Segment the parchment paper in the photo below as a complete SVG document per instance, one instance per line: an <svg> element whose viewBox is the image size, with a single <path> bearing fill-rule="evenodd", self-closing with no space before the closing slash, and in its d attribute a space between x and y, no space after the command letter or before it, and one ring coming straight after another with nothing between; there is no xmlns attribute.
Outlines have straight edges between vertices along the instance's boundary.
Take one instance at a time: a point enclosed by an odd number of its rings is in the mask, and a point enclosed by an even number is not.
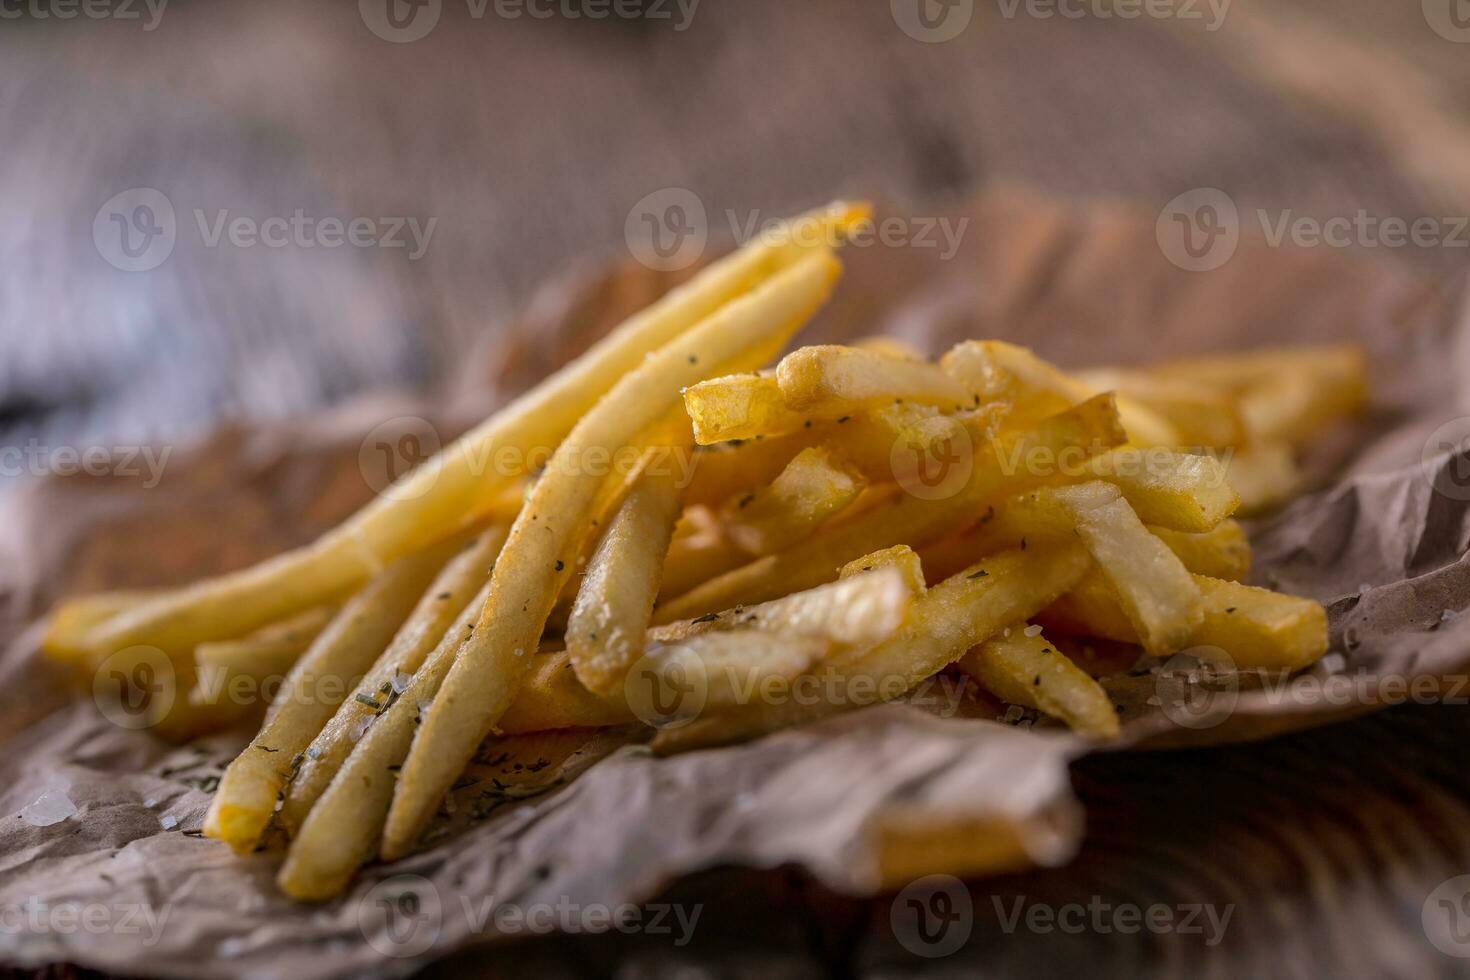
<svg viewBox="0 0 1470 980"><path fill-rule="evenodd" d="M198 833L214 780L248 733L226 733L180 747L113 724L36 659L37 619L56 597L86 590L178 582L239 565L312 538L371 495L384 478L369 458L384 433L414 432L444 441L691 271L665 275L629 263L610 270L577 270L549 284L520 321L487 329L483 348L449 390L430 400L378 396L296 425L231 430L173 453L156 487L125 476L51 478L7 500L3 535L7 644L1 664L0 953L13 964L67 962L127 973L292 977L403 973L453 949L549 928L604 928L621 905L643 901L676 876L717 864L801 864L835 889L871 892L932 871L980 874L1028 863L1065 863L1081 836L1083 815L1070 792L1066 763L1090 747L1025 715L998 723L993 704L888 705L730 748L656 759L635 731L559 733L487 744L438 846L389 867L369 867L342 899L316 908L293 905L274 890L275 852L240 859ZM1255 580L1329 605L1334 652L1295 687L1190 679L1186 667L1142 665L1109 683L1131 745L1251 739L1360 712L1405 696L1464 696L1453 679L1470 660L1470 570L1464 556L1470 531L1470 461L1453 379L1464 376L1463 304L1449 286L1420 279L1384 257L1271 247L1249 235L1222 269L1190 274L1168 263L1157 244L1154 214L1121 203L1045 200L1019 188L999 188L960 208L895 213L969 222L952 258L935 248L848 248L838 296L800 343L892 332L934 353L964 336L1018 339L1064 365L1137 361L1262 344L1358 339L1370 348L1376 376L1372 414L1351 432L1313 449L1323 488L1253 528ZM23 816L41 797L61 791L77 812L45 827ZM1346 696L1325 695L1327 676L1352 681ZM1418 694L1396 694L1384 680L1422 683Z"/></svg>

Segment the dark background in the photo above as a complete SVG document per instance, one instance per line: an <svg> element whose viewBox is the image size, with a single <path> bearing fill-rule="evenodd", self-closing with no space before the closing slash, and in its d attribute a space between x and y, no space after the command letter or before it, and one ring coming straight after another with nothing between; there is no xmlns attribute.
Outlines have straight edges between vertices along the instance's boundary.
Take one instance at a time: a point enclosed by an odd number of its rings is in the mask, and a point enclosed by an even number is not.
<svg viewBox="0 0 1470 980"><path fill-rule="evenodd" d="M554 278L629 255L623 226L640 199L671 186L692 189L714 216L729 208L774 217L844 194L874 195L902 207L957 200L996 182L1025 182L1055 196L1128 198L1156 209L1191 187L1222 187L1240 203L1307 215L1456 216L1470 208L1470 48L1431 29L1428 0L1234 0L1215 32L1199 20L1107 17L1113 3L1086 3L1086 17L1005 16L999 0L976 0L972 23L956 40L928 45L903 33L885 1L701 0L686 31L666 21L472 18L453 0L425 39L394 45L372 34L353 2L172 3L152 31L145 6L135 20L25 16L0 22L0 444L77 445L191 440L222 420L296 417L374 388L494 385L497 331ZM1090 824L1084 854L1072 867L976 884L976 938L953 958L923 962L893 942L886 898L859 902L824 893L796 872L717 871L674 887L681 900L707 904L694 944L676 950L652 937L557 938L458 958L447 968L519 975L904 975L922 970L999 975L1131 974L1419 977L1466 972L1427 943L1418 920L1423 899L1440 880L1470 871L1470 787L1461 752L1470 728L1461 707L1417 707L1257 746L1183 753L1092 757L1074 770ZM1189 937L1000 934L986 918L991 893L1046 901L1235 902L1228 940L1214 950ZM437 219L427 252L411 262L404 249L205 249L193 230L192 208L255 216L291 214ZM122 272L107 264L92 237L93 217L114 194L136 186L160 189L178 208L178 246L150 272ZM1446 278L1464 267L1464 249L1376 249L1375 258Z"/></svg>

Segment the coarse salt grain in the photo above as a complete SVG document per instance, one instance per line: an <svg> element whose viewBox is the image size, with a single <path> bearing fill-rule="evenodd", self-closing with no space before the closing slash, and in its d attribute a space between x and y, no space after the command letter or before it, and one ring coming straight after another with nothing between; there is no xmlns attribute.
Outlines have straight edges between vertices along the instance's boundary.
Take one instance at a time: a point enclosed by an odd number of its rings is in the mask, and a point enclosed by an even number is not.
<svg viewBox="0 0 1470 980"><path fill-rule="evenodd" d="M1042 626L1034 624L1026 627L1023 632L1026 637L1034 637L1039 636L1042 632Z"/></svg>

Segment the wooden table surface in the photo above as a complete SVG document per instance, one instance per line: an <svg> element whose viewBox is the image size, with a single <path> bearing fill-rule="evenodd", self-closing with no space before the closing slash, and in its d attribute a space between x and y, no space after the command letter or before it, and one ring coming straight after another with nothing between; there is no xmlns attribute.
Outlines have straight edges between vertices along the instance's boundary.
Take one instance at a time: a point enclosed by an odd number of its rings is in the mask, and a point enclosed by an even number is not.
<svg viewBox="0 0 1470 980"><path fill-rule="evenodd" d="M1113 3L1070 4L1085 17L1006 16L1007 4L980 1L965 35L945 44L921 44L897 29L888 3L841 0L705 2L685 32L660 24L472 20L454 3L428 39L398 46L370 35L352 3L216 5L175 0L155 31L117 22L6 21L0 27L0 178L0 441L77 444L190 436L222 418L300 415L376 385L439 385L485 377L471 356L550 274L620 252L628 209L643 195L671 185L695 188L712 212L754 208L773 216L843 192L874 191L910 202L957 197L991 180L1023 180L1056 194L1124 196L1159 205L1192 186L1225 187L1240 203L1308 214L1459 215L1470 205L1470 47L1434 32L1420 4L1363 0L1234 0L1219 31L1185 19L1122 19ZM1470 973L1427 941L1420 914L1436 884L1470 871L1470 780L1461 755L1470 719L1461 706L1402 706L1370 718L1245 747L1093 756L1073 768L1089 820L1084 852L1071 866L973 883L974 933L958 953L931 961L904 949L890 928L891 897L859 901L824 892L796 871L713 870L669 892L706 910L687 947L652 936L557 937L456 956L432 974L682 976L1097 975L1423 977ZM275 213L300 205L343 214L439 216L436 238L420 260L389 250L236 258L185 247L143 287L100 264L87 229L98 206L130 186L169 187L179 206ZM1208 947L1201 936L1005 930L1002 918L1020 896L1028 903L1207 904L1235 909L1222 943ZM1417 247L1378 254L1436 276L1463 269L1464 251Z"/></svg>

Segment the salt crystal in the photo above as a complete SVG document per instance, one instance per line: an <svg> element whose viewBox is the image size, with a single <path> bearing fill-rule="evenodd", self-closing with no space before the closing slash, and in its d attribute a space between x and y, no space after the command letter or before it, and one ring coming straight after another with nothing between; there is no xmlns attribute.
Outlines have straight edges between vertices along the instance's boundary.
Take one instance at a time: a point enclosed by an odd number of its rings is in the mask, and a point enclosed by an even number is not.
<svg viewBox="0 0 1470 980"><path fill-rule="evenodd" d="M410 685L412 680L412 675L407 673L400 672L396 672L391 681L391 686L394 693L401 694L405 692Z"/></svg>
<svg viewBox="0 0 1470 980"><path fill-rule="evenodd" d="M1034 637L1039 636L1042 632L1042 626L1033 624L1026 627L1023 632L1028 637Z"/></svg>
<svg viewBox="0 0 1470 980"><path fill-rule="evenodd" d="M1440 619L1441 622L1447 622L1454 618L1454 610L1446 609L1442 611Z"/></svg>
<svg viewBox="0 0 1470 980"><path fill-rule="evenodd" d="M157 800L151 797L144 800L144 806L148 808L152 808L157 805Z"/></svg>
<svg viewBox="0 0 1470 980"><path fill-rule="evenodd" d="M1150 706L1161 706L1161 699L1157 696L1152 696L1146 699L1146 704Z"/></svg>
<svg viewBox="0 0 1470 980"><path fill-rule="evenodd" d="M1334 674L1343 670L1347 666L1346 658L1340 653L1336 652L1332 652L1323 657L1319 664L1319 668L1323 673L1330 674Z"/></svg>
<svg viewBox="0 0 1470 980"><path fill-rule="evenodd" d="M433 704L433 699L420 699L417 703L418 717L421 722Z"/></svg>
<svg viewBox="0 0 1470 980"><path fill-rule="evenodd" d="M358 742L366 733L376 720L377 715L368 715L359 719L352 727L349 732L350 741L354 743Z"/></svg>
<svg viewBox="0 0 1470 980"><path fill-rule="evenodd" d="M169 815L165 815L160 820L161 827L165 830L171 830L178 826L179 821L175 816Z"/></svg>
<svg viewBox="0 0 1470 980"><path fill-rule="evenodd" d="M1011 632L1010 628L1008 627L1003 629L1003 636L1008 637L1010 636Z"/></svg>
<svg viewBox="0 0 1470 980"><path fill-rule="evenodd" d="M1371 586L1369 583L1360 583L1359 588L1359 593L1365 593L1371 590Z"/></svg>
<svg viewBox="0 0 1470 980"><path fill-rule="evenodd" d="M1018 723L1024 716L1025 712L1022 707L1015 705L1010 705L1002 719L1005 724L1014 725Z"/></svg>
<svg viewBox="0 0 1470 980"><path fill-rule="evenodd" d="M21 810L20 816L28 825L40 827L49 826L65 820L77 812L77 808L63 787L53 787L45 791L33 802Z"/></svg>

